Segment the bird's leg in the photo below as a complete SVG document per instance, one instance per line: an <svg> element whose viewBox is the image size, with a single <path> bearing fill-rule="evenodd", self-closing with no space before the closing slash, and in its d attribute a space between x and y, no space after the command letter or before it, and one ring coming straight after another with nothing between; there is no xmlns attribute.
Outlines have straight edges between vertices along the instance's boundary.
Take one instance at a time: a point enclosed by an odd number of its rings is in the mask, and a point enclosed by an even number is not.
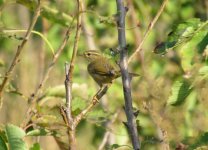
<svg viewBox="0 0 208 150"><path fill-rule="evenodd" d="M95 95L94 94L93 100L93 104L94 104L98 103L100 98L106 93L109 87L109 86L110 85L106 84L102 86L101 87Z"/></svg>

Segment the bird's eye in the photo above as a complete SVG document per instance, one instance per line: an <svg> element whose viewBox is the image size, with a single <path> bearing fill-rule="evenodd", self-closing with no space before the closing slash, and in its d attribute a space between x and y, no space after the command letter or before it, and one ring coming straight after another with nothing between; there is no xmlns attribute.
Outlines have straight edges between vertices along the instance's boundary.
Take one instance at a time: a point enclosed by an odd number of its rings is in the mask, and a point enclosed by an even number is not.
<svg viewBox="0 0 208 150"><path fill-rule="evenodd" d="M87 56L90 56L90 53L87 53Z"/></svg>

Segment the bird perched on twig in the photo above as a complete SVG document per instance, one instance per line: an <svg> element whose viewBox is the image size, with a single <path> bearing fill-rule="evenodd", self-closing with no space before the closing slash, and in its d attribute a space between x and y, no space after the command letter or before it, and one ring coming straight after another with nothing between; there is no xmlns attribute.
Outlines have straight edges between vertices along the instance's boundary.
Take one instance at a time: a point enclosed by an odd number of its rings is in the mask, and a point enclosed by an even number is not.
<svg viewBox="0 0 208 150"><path fill-rule="evenodd" d="M119 69L118 65L107 57L95 50L88 50L83 53L82 56L84 56L89 62L87 69L89 73L92 77L97 83L100 87L101 87L106 84L111 84L113 80L121 76L120 67ZM131 76L138 76L138 74L130 73Z"/></svg>

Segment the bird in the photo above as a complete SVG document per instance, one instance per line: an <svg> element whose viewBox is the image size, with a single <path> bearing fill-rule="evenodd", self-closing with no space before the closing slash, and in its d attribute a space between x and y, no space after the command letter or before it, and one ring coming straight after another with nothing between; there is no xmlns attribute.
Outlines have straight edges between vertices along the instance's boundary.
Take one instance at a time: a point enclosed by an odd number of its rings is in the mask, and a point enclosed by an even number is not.
<svg viewBox="0 0 208 150"><path fill-rule="evenodd" d="M88 72L97 84L101 87L104 85L112 84L113 80L121 76L121 72L119 67L116 63L116 62L111 60L111 59L107 57L103 54L96 50L87 50L81 55L89 61L89 63L87 67ZM138 76L138 74L132 73L129 74L132 76Z"/></svg>

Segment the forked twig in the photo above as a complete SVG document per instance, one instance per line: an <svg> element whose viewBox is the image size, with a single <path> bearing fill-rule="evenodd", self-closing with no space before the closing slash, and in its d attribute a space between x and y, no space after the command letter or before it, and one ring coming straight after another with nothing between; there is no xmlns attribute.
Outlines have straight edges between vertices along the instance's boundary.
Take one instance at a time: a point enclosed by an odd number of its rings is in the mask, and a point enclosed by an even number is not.
<svg viewBox="0 0 208 150"><path fill-rule="evenodd" d="M72 85L74 66L75 60L77 55L79 38L80 38L81 28L81 13L83 9L83 4L82 0L77 0L78 11L77 18L77 23L76 28L75 39L73 49L72 57L70 63L70 67L66 62L65 67L65 73L66 77L65 81L66 97L66 106L65 115L67 120L66 120L69 127L67 130L68 135L69 139L69 149L76 150L76 140L75 136L76 128L72 114Z"/></svg>
<svg viewBox="0 0 208 150"><path fill-rule="evenodd" d="M164 0L159 10L154 18L150 23L144 35L144 37L137 48L133 54L129 57L128 62L129 64L132 60L134 56L135 57L137 53L141 51L143 49L141 49L144 43L144 42L147 38L150 32L153 28L158 19L162 13L168 1L169 0Z"/></svg>

